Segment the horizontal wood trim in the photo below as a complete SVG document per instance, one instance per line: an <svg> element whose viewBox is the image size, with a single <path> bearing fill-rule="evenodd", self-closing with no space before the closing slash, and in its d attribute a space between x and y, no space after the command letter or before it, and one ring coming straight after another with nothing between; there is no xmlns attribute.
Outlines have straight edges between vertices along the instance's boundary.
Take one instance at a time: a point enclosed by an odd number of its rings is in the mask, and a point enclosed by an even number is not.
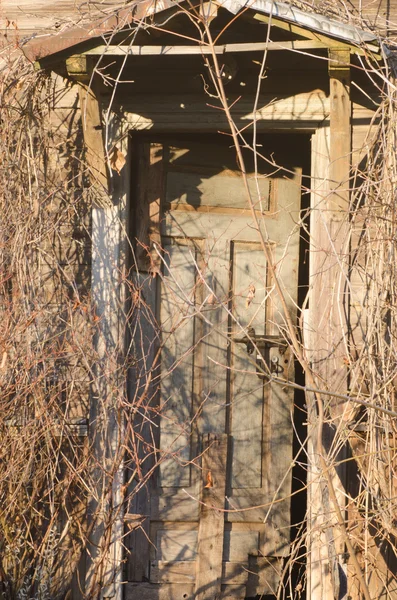
<svg viewBox="0 0 397 600"><path fill-rule="evenodd" d="M282 568L282 562L279 558L269 557L250 557L250 561L234 562L222 562L222 585L233 585L246 586L249 579L249 575L253 575L260 580L263 587L262 593L274 593ZM151 563L150 580L152 584L193 584L195 580L197 567L195 561L154 561Z"/></svg>
<svg viewBox="0 0 397 600"><path fill-rule="evenodd" d="M174 561L170 562L164 561L158 561L156 562L152 562L150 572L150 581L153 583L189 583L194 584L196 575L196 561Z"/></svg>
<svg viewBox="0 0 397 600"><path fill-rule="evenodd" d="M193 491L189 490L193 497L192 499L187 493L182 490L174 488L160 489L156 493L152 492L151 499L151 514L153 520L177 522L182 521L188 521L193 522L198 521L199 515L199 502L194 498L198 498L198 490Z"/></svg>
<svg viewBox="0 0 397 600"><path fill-rule="evenodd" d="M158 561L151 564L150 579L152 583L194 583L196 575L196 561L174 561L170 562L164 561ZM222 562L222 577L223 583L234 584L246 584L248 577L248 561L244 562Z"/></svg>
<svg viewBox="0 0 397 600"><path fill-rule="evenodd" d="M218 214L224 214L242 216L246 216L252 214L251 210L247 207L246 209L229 207L215 206L195 206L187 204L182 204L175 202L171 202L169 203L165 203L164 208L166 210L176 211L193 212L205 213ZM267 212L255 211L259 219L263 214L268 214ZM273 215L269 215L270 217Z"/></svg>
<svg viewBox="0 0 397 600"><path fill-rule="evenodd" d="M184 583L163 585L161 584L139 583L129 583L123 586L124 594L124 600L194 600L194 584L190 584Z"/></svg>
<svg viewBox="0 0 397 600"><path fill-rule="evenodd" d="M201 100L195 96L163 96L160 101L154 103L152 95L134 96L131 101L126 100L123 105L125 118L130 127L135 130L174 131L186 129L204 131L217 131L227 126L227 122L222 110L217 109L208 105L205 99ZM292 96L284 96L266 95L261 97L255 115L253 111L253 102L243 98L232 107L232 115L239 127L249 126L255 119L260 127L261 122L266 122L266 126L278 127L285 121L287 128L316 128L329 116L329 99L322 90L314 90L308 93L303 93Z"/></svg>
<svg viewBox="0 0 397 600"><path fill-rule="evenodd" d="M184 46L180 45L170 46L134 46L120 45L116 46L102 45L96 47L85 52L87 55L156 56L195 55L211 55L213 51L217 54L247 52L258 52L278 50L278 51L289 50L303 50L308 49L312 50L328 48L328 45L322 41L314 40L292 40L294 41L241 43L220 45L212 48L208 45L188 45Z"/></svg>

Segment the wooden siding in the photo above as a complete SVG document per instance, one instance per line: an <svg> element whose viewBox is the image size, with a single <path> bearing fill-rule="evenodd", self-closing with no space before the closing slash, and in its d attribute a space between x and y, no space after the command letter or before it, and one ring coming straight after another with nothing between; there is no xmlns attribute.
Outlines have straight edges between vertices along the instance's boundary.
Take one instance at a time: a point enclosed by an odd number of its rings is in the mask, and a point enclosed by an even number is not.
<svg viewBox="0 0 397 600"><path fill-rule="evenodd" d="M48 119L46 125L46 149L43 177L43 189L50 191L42 200L38 209L44 226L39 227L34 249L35 255L34 299L37 310L37 330L48 345L49 356L54 360L53 379L49 384L57 386L57 409L70 428L77 433L74 449L76 454L82 452L87 443L87 429L89 409L89 395L91 376L89 365L82 360L78 348L87 348L87 341L93 333L89 304L91 273L91 202L88 178L85 174L82 165L84 154L80 112L77 101L77 89L60 78L53 78L46 91L50 90ZM79 586L75 573L76 563L65 560L54 577L58 583L58 596L54 593L53 597L63 597L69 589L73 600L79 598ZM73 517L84 528L85 502L77 489L74 500ZM66 556L72 541L72 532L67 534L63 547ZM70 518L63 515L64 523Z"/></svg>
<svg viewBox="0 0 397 600"><path fill-rule="evenodd" d="M91 2L85 3L75 2L75 0L40 0L2 0L0 8L0 30L3 36L7 34L14 39L22 38L44 32L51 32L58 33L69 27L79 25L83 22L89 21L114 8L118 8L125 3L118 0L102 0L91 5Z"/></svg>

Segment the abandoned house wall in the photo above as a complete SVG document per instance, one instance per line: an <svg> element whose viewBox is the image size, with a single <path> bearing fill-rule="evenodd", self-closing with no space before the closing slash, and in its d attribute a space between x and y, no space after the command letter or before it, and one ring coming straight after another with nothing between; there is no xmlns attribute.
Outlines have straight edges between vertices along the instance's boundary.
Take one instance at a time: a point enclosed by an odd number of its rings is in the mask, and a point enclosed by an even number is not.
<svg viewBox="0 0 397 600"><path fill-rule="evenodd" d="M34 311L35 334L46 342L34 351L45 353L37 362L45 364L45 387L53 401L50 405L52 439L58 439L57 429L61 423L68 441L68 453L83 453L87 447L87 423L93 363L98 361L91 340L98 317L91 295L92 268L92 203L97 201L98 191L90 182L84 163L85 158L80 101L78 86L60 77L49 79L45 92L49 105L40 177L30 179L36 186L42 177L48 194L38 199L32 194L33 225L27 247L32 254L32 273L30 295ZM164 69L154 58L150 69L144 66L133 73L135 84L123 84L114 101L114 109L125 123L125 128L146 129L161 133L174 127L180 130L211 131L219 125L219 115L212 111L202 90L202 82L181 69ZM369 188L368 196L358 195L346 220L352 222L351 239L346 239L346 253L343 257L346 277L340 284L347 287L344 306L352 340L351 353L341 357L343 363L336 366L346 376L351 360L364 349L368 326L375 315L368 313L368 284L378 257L368 254L368 243L376 233L369 225L379 206L368 216L368 199L372 202L374 190ZM327 130L330 107L328 77L324 68L321 72L314 68L300 78L292 77L300 63L296 56L287 59L289 70L269 74L267 92L260 117L267 126L280 130L283 121L293 121L297 131ZM62 490L57 487L56 518L61 517L65 554L59 553L53 566L53 597L61 596L69 584L71 574L79 560L86 524L83 515L95 484L91 478L95 463L88 460L77 480L72 479L77 490L75 504L65 507L60 499ZM354 181L358 183L365 178L369 162L379 160L368 154L374 136L379 136L375 114L376 105L357 94L353 99L352 128L352 173L358 168ZM380 525L374 521L366 532L369 549L362 567L376 566L379 576L371 578L370 589L375 596L381 598L394 591L390 563L391 550L380 552L384 538L373 531ZM350 479L357 481L356 469L367 472L370 465L359 461L369 442L363 442L363 431L350 432L350 446L357 452ZM380 443L382 450L378 463L387 461L393 442L384 436L370 447ZM250 106L243 101L237 105L235 114L239 125L245 125ZM326 132L320 155L312 155L312 160L331 162ZM352 569L349 582L351 598L360 598L360 590ZM228 90L237 91L241 81L252 91L256 78L232 82ZM78 598L84 574L82 569L74 579L74 597ZM162 95L160 109L156 92L167 85L172 87L174 93ZM359 413L348 412L345 423L347 432ZM353 502L348 508L352 523L357 522L357 510ZM375 483L386 496L390 479ZM245 74L244 62L252 64L251 58L239 57L240 73ZM183 573L192 590L192 564ZM74 561L62 561L75 542ZM82 532L69 527L70 518L74 522L82 524ZM360 549L362 543L359 532L351 535ZM103 99L105 103L113 96L104 87ZM390 316L385 308L384 317L386 335ZM323 548L327 550L329 537L324 533ZM131 597L137 596L132 586L126 590ZM169 577L154 570L154 578ZM326 181L319 193L329 192ZM370 390L360 381L360 392ZM352 490L352 497L357 498L361 490ZM355 370L349 374L354 386ZM359 366L362 372L366 367L365 360ZM347 559L346 569L350 572L351 566ZM324 255L324 247L318 246Z"/></svg>

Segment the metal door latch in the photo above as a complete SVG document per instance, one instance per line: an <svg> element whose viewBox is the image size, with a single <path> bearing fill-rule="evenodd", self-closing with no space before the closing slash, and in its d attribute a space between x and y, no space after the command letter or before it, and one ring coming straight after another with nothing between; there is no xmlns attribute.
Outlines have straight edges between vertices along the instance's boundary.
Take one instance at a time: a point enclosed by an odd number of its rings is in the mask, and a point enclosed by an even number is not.
<svg viewBox="0 0 397 600"><path fill-rule="evenodd" d="M246 344L247 353L250 355L256 352L256 371L259 378L264 379L268 379L270 374L281 374L285 371L282 363L288 363L289 361L284 359L288 346L285 338L275 335L256 335L254 328L250 327L247 331L247 335L242 337L232 337L233 343Z"/></svg>

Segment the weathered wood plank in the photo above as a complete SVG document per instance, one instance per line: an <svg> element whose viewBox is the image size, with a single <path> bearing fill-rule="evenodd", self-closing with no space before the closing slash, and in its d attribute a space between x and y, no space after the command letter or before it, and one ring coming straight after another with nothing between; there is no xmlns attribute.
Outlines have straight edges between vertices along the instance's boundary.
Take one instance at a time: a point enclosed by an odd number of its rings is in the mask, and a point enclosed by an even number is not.
<svg viewBox="0 0 397 600"><path fill-rule="evenodd" d="M156 385L153 381L158 370L158 365L153 363L160 344L158 327L156 321L156 302L158 281L149 274L141 273L134 273L132 281L134 291L132 295L134 304L133 316L130 322L131 339L131 351L134 357L134 364L129 377L129 398L131 403L137 410L134 421L136 451L141 462L140 467L140 476L145 480L155 461L153 444L156 438L157 427L152 425L156 417L151 410L158 400L156 392ZM135 478L128 492L133 495L133 503L132 513L147 515L141 527L136 529L129 534L126 545L131 551L128 561L128 581L143 581L149 579L150 523L150 502L153 485L153 480L148 481L136 492L134 488L136 484ZM127 481L131 475L128 470L126 476Z"/></svg>
<svg viewBox="0 0 397 600"><path fill-rule="evenodd" d="M330 193L327 203L327 211L323 220L324 226L322 246L327 252L327 283L324 291L328 296L329 307L327 327L327 347L328 355L320 374L324 379L328 388L343 394L347 392L347 379L346 358L349 352L346 336L349 328L346 315L348 314L347 275L349 268L349 253L348 240L350 231L349 214L350 205L351 135L351 126L352 106L350 98L350 54L345 50L332 49L329 53L330 94L331 98L330 115L330 163L329 167ZM350 412L346 402L331 401L331 415L346 421L350 419ZM336 489L346 485L346 467L342 465L336 469L334 477ZM342 557L346 544L336 528L335 533L335 545L337 554ZM328 439L325 427L324 448L331 448L334 433L330 431ZM338 501L343 511L346 501L346 497L340 492ZM339 452L338 460L342 462L347 455L346 447Z"/></svg>
<svg viewBox="0 0 397 600"><path fill-rule="evenodd" d="M345 214L348 208L350 193L349 187L350 167L351 137L350 125L352 109L350 98L350 53L343 49L331 49L329 53L330 93L330 165L329 169L331 197L328 202L328 208L332 213L332 219L341 217L338 213Z"/></svg>
<svg viewBox="0 0 397 600"><path fill-rule="evenodd" d="M244 600L246 597L246 584L227 584L222 586L222 594L221 596L222 600Z"/></svg>
<svg viewBox="0 0 397 600"><path fill-rule="evenodd" d="M264 473L268 500L275 504L265 509L264 522L267 526L263 541L262 552L265 556L285 556L289 554L291 516L290 512L291 500L289 495L291 490L292 474L291 466L293 458L292 446L293 440L293 395L290 388L273 382L265 391L266 396L265 405L265 421L266 433L265 462ZM287 379L294 375L293 359L280 376ZM280 364L286 358L286 354L278 356L278 352L270 352L270 357L279 359L280 367L285 365Z"/></svg>
<svg viewBox="0 0 397 600"><path fill-rule="evenodd" d="M248 586L247 591L247 596L255 596L257 587L261 589L263 594L276 594L280 576L282 562L279 558L250 556L245 556L245 561L231 562L223 562L222 567L222 579L223 585L243 585ZM151 574L150 578L152 583L169 584L174 584L183 583L190 584L194 583L196 576L196 566L194 561L175 561L171 562L163 561L153 561L151 565ZM250 590L251 585L250 579L255 579L255 588L251 595Z"/></svg>
<svg viewBox="0 0 397 600"><path fill-rule="evenodd" d="M329 131L325 128L316 133L313 143L314 151L320 155L314 167L311 230L311 247L317 250L310 265L312 288L308 333L311 348L307 355L323 387L345 394L347 384L345 358L348 353L346 342L347 327L345 321L347 296L346 292L349 249L348 245L349 235L348 217L350 193L351 132L350 69L350 55L345 49L334 49L329 52L331 60L329 64L331 105L330 112ZM309 472L311 513L310 517L311 543L310 588L313 599L335 597L345 585L344 540L338 528L333 505L330 499L329 489L320 474L322 468L317 454L332 451L333 427L321 423L322 448L316 448L317 431L316 412L309 396ZM331 400L330 405L331 414L336 418L349 418L345 403ZM345 474L343 466L331 473L334 488L341 491L345 486ZM344 511L345 495L340 491L338 498L340 510ZM343 448L331 461L344 461ZM324 523L328 524L323 534Z"/></svg>
<svg viewBox="0 0 397 600"><path fill-rule="evenodd" d="M206 177L206 173L178 173L173 171L168 174L166 202L172 204L173 208L189 205L196 208L202 207L244 209L247 205L243 180L237 173L227 173L223 172ZM263 198L264 210L268 210L269 200L269 179L259 178L258 182L261 198ZM249 180L250 191L254 199L257 197L257 186L253 175Z"/></svg>
<svg viewBox="0 0 397 600"><path fill-rule="evenodd" d="M180 211L173 211L171 214L167 213L162 222L162 226L163 234L169 236L177 236L182 230L186 236L205 238L207 233L212 230L213 217L211 213ZM216 221L217 227L231 240L235 240L254 243L258 241L258 233L250 224L249 215L245 212L239 215L233 214L217 214ZM280 229L277 219L269 215L269 219L261 219L260 224L260 231L268 231L269 243L278 243L282 241L283 237L283 233ZM245 221L241 221L238 217L245 217Z"/></svg>
<svg viewBox="0 0 397 600"><path fill-rule="evenodd" d="M369 151L372 146L378 130L378 121L375 117L375 112L353 104L352 121L352 169L354 174L354 168L358 167L362 172L365 168L365 162Z"/></svg>
<svg viewBox="0 0 397 600"><path fill-rule="evenodd" d="M190 561L194 562L196 560L198 551L198 532L195 528L190 530L185 528L168 525L160 525L156 532L156 544L155 554L157 560L169 562Z"/></svg>
<svg viewBox="0 0 397 600"><path fill-rule="evenodd" d="M136 244L134 260L139 271L155 273L159 272L161 265L161 260L159 253L161 246L160 225L161 209L164 187L163 162L163 144L147 143L140 143L136 148L138 173L137 178L135 209ZM157 252L154 246L157 245Z"/></svg>
<svg viewBox="0 0 397 600"><path fill-rule="evenodd" d="M257 554L260 550L260 538L258 530L238 530L234 529L224 531L223 559L227 563L248 562L248 556L251 554Z"/></svg>
<svg viewBox="0 0 397 600"><path fill-rule="evenodd" d="M161 584L153 584L145 583L137 584L129 583L124 586L124 600L195 600L194 585L186 583L178 584L169 584L165 585Z"/></svg>
<svg viewBox="0 0 397 600"><path fill-rule="evenodd" d="M93 85L88 85L79 81L79 87L80 105L84 139L86 151L86 160L93 182L102 186L105 191L109 190L106 156L102 131L102 126L101 109L98 97L94 90Z"/></svg>
<svg viewBox="0 0 397 600"><path fill-rule="evenodd" d="M214 46L213 50L209 45L200 44L192 45L161 46L105 45L100 45L86 52L87 55L129 56L164 56L187 55L210 55L214 49L216 54L246 52L281 51L289 50L322 49L329 47L323 40L294 40L294 41L235 43Z"/></svg>
<svg viewBox="0 0 397 600"><path fill-rule="evenodd" d="M227 496L226 508L231 511L226 513L226 520L230 523L241 523L245 521L249 521L253 523L262 524L266 514L270 507L270 501L264 488L259 489L255 488L251 488L246 490L239 488L233 488Z"/></svg>
<svg viewBox="0 0 397 600"><path fill-rule="evenodd" d="M94 341L97 359L93 367L94 375L91 399L89 429L91 447L98 466L92 473L96 488L90 500L87 517L91 532L87 545L85 591L94 596L100 593L121 600L122 594L121 584L123 561L123 546L122 541L124 533L123 504L121 490L124 478L124 464L120 461L116 472L108 479L109 474L100 467L108 457L115 457L120 450L120 441L124 435L123 429L124 423L119 411L120 405L115 401L114 390L124 388L125 381L121 382L117 361L124 350L125 314L122 308L125 301L124 288L121 280L120 265L124 265L127 243L125 236L128 220L128 209L129 171L125 168L121 174L120 187L109 197L104 186L101 198L107 203L93 205L92 213L92 300L98 319L98 325ZM112 524L109 533L110 546L106 556L100 551L104 533L104 510L112 511L112 507L116 507L109 517ZM111 133L120 143L123 153L128 155L128 139L122 126L115 126ZM111 485L112 498L107 510L103 497L103 489ZM101 561L103 577L98 580L97 573L98 561ZM100 510L97 504L100 498ZM99 110L97 105L94 112Z"/></svg>
<svg viewBox="0 0 397 600"><path fill-rule="evenodd" d="M199 528L197 570L195 593L196 600L211 600L221 592L224 516L223 510L225 503L227 456L227 444L228 436L224 433L209 433L204 436L202 468L203 478L203 489Z"/></svg>
<svg viewBox="0 0 397 600"><path fill-rule="evenodd" d="M308 575L308 595L315 600L329 599L333 597L331 575L327 565L328 557L328 546L325 532L327 519L327 514L323 501L323 487L320 474L321 470L318 463L318 451L316 447L317 433L317 414L313 396L309 393L307 397L308 407L308 531L309 536ZM322 215L325 210L329 187L328 179L330 134L328 126L318 130L313 137L312 148L311 241L312 249L322 249ZM304 344L306 351L306 358L316 372L323 357L320 351L328 341L322 336L325 326L323 311L324 307L320 299L323 288L326 284L326 271L324 267L324 256L322 252L312 252L310 263L310 280L314 282L310 307L305 315L305 331Z"/></svg>
<svg viewBox="0 0 397 600"><path fill-rule="evenodd" d="M194 584L196 576L196 566L194 561L153 561L151 565L150 574L150 579L152 583L168 584L173 583L183 583Z"/></svg>
<svg viewBox="0 0 397 600"><path fill-rule="evenodd" d="M127 122L132 129L139 130L168 131L173 132L188 127L192 131L217 131L221 128L226 127L227 123L222 112L209 106L207 101L188 94L162 96L160 102L153 102L153 96L141 94L130 99L126 98L123 108ZM293 95L265 95L260 98L257 109L254 116L251 100L242 97L232 110L233 117L239 125L247 125L255 119L259 125L263 122L272 127L280 126L284 121L290 121L289 127L314 127L322 122L329 114L329 98L323 90L314 90Z"/></svg>
<svg viewBox="0 0 397 600"><path fill-rule="evenodd" d="M54 73L50 76L52 77L53 84L52 99L54 108L61 109L65 109L79 106L79 87L77 83L63 77Z"/></svg>
<svg viewBox="0 0 397 600"><path fill-rule="evenodd" d="M168 488L157 488L151 495L150 501L152 518L153 520L170 521L176 522L181 521L198 521L199 513L199 505L197 501L198 497L197 491L193 490L193 499L187 493L187 492L179 488Z"/></svg>
<svg viewBox="0 0 397 600"><path fill-rule="evenodd" d="M162 371L161 384L160 450L162 454L160 468L161 487L185 487L190 485L191 433L192 389L193 375L194 319L192 315L195 295L196 269L191 254L195 254L194 246L181 245L176 242L164 245L164 275L162 279L161 292L160 318L163 335L162 357L161 367Z"/></svg>
<svg viewBox="0 0 397 600"><path fill-rule="evenodd" d="M207 207L212 209L243 209L247 207L246 193L242 176L236 169L235 153L228 145L218 143L211 145L200 139L179 141L177 139L169 144L167 171L166 203L174 208L191 207L197 209ZM270 200L270 180L264 173L255 177L252 158L248 153L249 165L247 169L247 174L250 191L255 203L264 211L269 210Z"/></svg>
<svg viewBox="0 0 397 600"><path fill-rule="evenodd" d="M262 488L263 418L264 396L263 381L251 372L256 369L250 362L245 345L234 343L232 349L232 402L231 433L232 437L231 488ZM264 335L267 315L266 307L268 294L267 281L267 266L263 251L259 244L247 244L235 242L233 246L233 311L236 321L233 325L233 337L240 337L252 327L257 335ZM253 361L256 355L254 350Z"/></svg>
<svg viewBox="0 0 397 600"><path fill-rule="evenodd" d="M0 13L0 46L11 44L15 47L16 43L25 42L27 38L34 38L38 37L42 44L50 43L49 37L43 39L43 34L53 35L54 51L59 49L57 42L58 34L70 35L70 45L81 42L83 38L92 36L92 26L84 28L84 23L90 22L95 18L100 18L104 23L104 10L109 11L120 7L120 0L106 0L106 9L102 3L100 7L77 5L73 0L59 0L55 3L48 0L5 0L1 2ZM77 29L75 25L83 23L81 29ZM68 29L73 31L66 33ZM37 39L34 43L39 44Z"/></svg>
<svg viewBox="0 0 397 600"><path fill-rule="evenodd" d="M50 264L43 260L40 263L40 268L37 273L37 277L36 281L39 285L36 295L44 305L49 305L64 306L65 301L73 299L79 302L89 293L91 269L90 265L85 265L71 262L67 264L60 265Z"/></svg>
<svg viewBox="0 0 397 600"><path fill-rule="evenodd" d="M228 361L227 344L224 333L228 323L228 318L225 308L228 302L229 278L230 242L226 239L209 236L205 242L203 261L202 277L205 282L202 286L203 315L205 316L201 324L200 363L196 365L195 375L200 379L200 392L196 401L197 405L196 409L199 413L198 426L200 433L210 433L214 431L225 431L226 426L228 371L225 367Z"/></svg>

